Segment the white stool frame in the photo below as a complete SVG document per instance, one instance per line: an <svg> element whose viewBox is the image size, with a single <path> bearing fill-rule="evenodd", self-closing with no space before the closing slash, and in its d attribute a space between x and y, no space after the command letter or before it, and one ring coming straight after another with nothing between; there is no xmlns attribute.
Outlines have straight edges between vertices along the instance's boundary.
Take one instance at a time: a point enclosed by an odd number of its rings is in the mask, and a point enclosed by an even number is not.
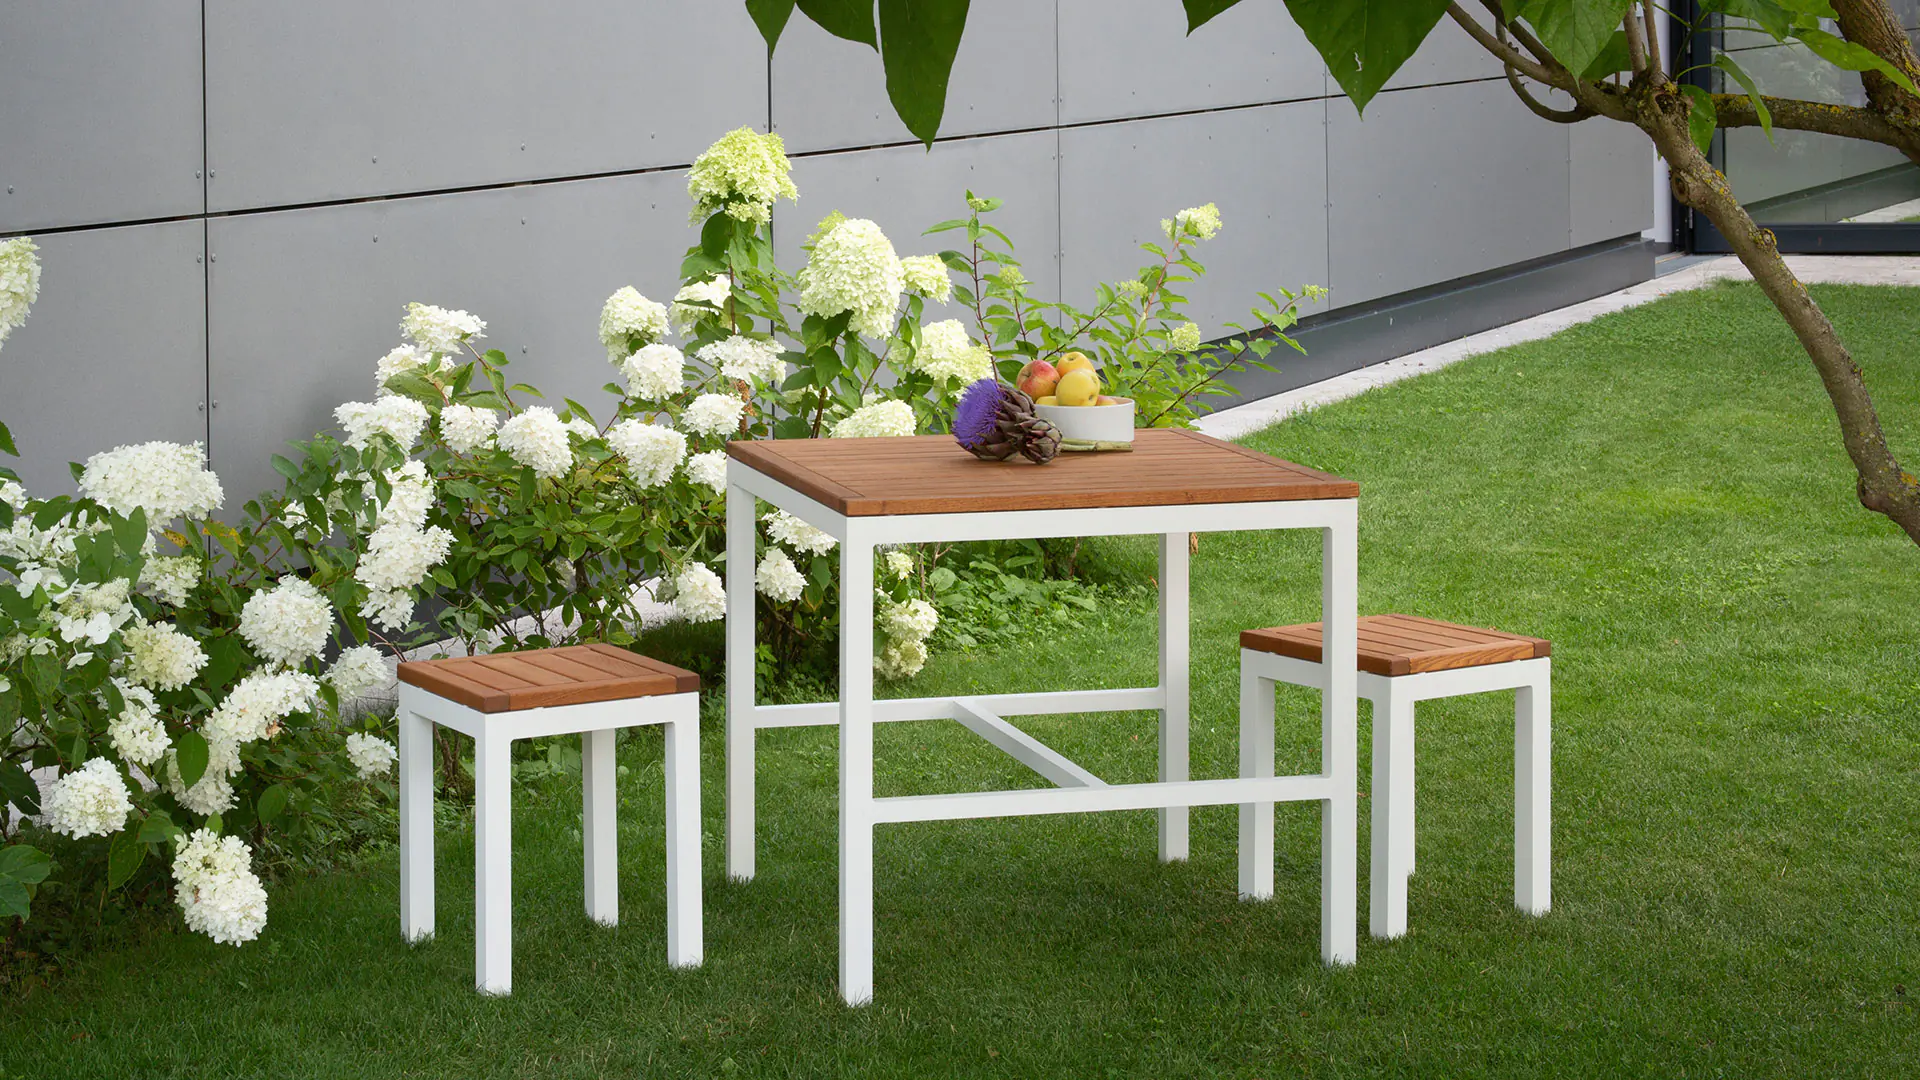
<svg viewBox="0 0 1920 1080"><path fill-rule="evenodd" d="M873 998L874 828L883 823L1158 808L1161 861L1188 858L1188 807L1266 801L1318 801L1322 811L1321 953L1326 964L1349 965L1357 958L1357 755L1355 678L1357 646L1357 498L1021 511L862 516L844 516L739 460L728 460L727 579L726 867L730 879L748 881L755 873L755 731L768 727L839 725L840 988L848 1005L863 1005ZM1158 534L1160 538L1159 686L1141 688L883 700L873 699L873 555L876 545L940 541ZM1322 772L1313 775L1272 777L1270 736L1267 775L1196 781L1189 779L1189 542L1194 532L1312 528L1322 535L1321 608L1336 672L1322 702ZM756 497L796 516L840 541L840 701L775 706L755 704L754 624ZM1054 783L1056 788L875 798L873 791L873 726L876 722L956 720ZM1159 782L1111 786L1004 719L1004 715L1159 710Z"/></svg>
<svg viewBox="0 0 1920 1080"><path fill-rule="evenodd" d="M1374 704L1371 777L1370 934L1379 938L1396 938L1407 931L1407 884L1415 866L1414 706L1417 701L1515 689L1515 907L1530 915L1544 915L1551 907L1551 659L1543 657L1396 676L1358 672L1358 695ZM1246 648L1241 649L1241 759L1243 776L1272 774L1274 683L1326 690L1325 665ZM1241 810L1241 894L1270 896L1273 871L1272 806L1259 805Z"/></svg>
<svg viewBox="0 0 1920 1080"><path fill-rule="evenodd" d="M515 739L579 733L582 745L585 912L597 922L612 927L618 920L615 730L658 723L664 727L667 926L668 965L693 968L703 962L698 694L690 692L484 714L419 687L402 683L398 703L401 835L401 923L406 941L417 942L434 934L433 727L437 723L475 739L476 985L482 993L505 995L511 991L511 886L510 747Z"/></svg>

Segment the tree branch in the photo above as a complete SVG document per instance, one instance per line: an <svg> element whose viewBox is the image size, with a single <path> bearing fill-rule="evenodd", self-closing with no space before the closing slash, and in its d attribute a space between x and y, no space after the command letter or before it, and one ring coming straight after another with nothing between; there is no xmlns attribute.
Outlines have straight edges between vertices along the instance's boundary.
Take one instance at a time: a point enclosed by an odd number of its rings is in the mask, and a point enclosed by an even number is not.
<svg viewBox="0 0 1920 1080"><path fill-rule="evenodd" d="M1523 54L1510 44L1500 41L1479 24L1457 3L1450 3L1447 12L1476 42L1506 64L1542 84L1571 91L1571 76L1562 68L1556 74Z"/></svg>
<svg viewBox="0 0 1920 1080"><path fill-rule="evenodd" d="M1643 74L1652 76L1653 72L1649 66L1647 43L1641 23L1630 6L1623 21L1623 26L1632 75L1637 78Z"/></svg>
<svg viewBox="0 0 1920 1080"><path fill-rule="evenodd" d="M1521 23L1507 19L1501 0L1482 0L1483 5L1493 17L1496 24L1518 41L1547 70L1556 74L1565 71L1564 67L1548 48Z"/></svg>
<svg viewBox="0 0 1920 1080"><path fill-rule="evenodd" d="M1920 139L1868 108L1763 96L1762 101L1769 110L1772 127L1823 133L1841 137L1881 143L1904 151L1920 143ZM1717 123L1723 128L1759 126L1758 114L1750 98L1743 94L1713 94Z"/></svg>
<svg viewBox="0 0 1920 1080"><path fill-rule="evenodd" d="M1664 62L1657 22L1658 5L1650 0L1644 0L1640 3L1646 38L1647 62L1650 76L1656 80L1664 79ZM1627 20L1632 21L1631 10Z"/></svg>

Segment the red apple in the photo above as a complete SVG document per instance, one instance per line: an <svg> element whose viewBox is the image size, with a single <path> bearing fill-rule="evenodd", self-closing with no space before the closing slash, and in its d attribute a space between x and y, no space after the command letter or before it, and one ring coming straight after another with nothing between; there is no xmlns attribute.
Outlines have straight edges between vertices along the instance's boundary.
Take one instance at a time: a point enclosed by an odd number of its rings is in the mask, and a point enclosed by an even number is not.
<svg viewBox="0 0 1920 1080"><path fill-rule="evenodd" d="M1054 394L1060 374L1053 364L1044 360L1029 361L1019 371L1016 378L1016 386L1023 392L1036 399Z"/></svg>

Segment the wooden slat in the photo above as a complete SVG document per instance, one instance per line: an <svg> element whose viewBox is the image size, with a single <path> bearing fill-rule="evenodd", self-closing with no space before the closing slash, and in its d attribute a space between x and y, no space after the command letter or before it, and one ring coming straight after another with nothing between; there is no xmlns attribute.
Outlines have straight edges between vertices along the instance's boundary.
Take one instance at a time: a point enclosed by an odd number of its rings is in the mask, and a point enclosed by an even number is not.
<svg viewBox="0 0 1920 1080"><path fill-rule="evenodd" d="M1137 431L1134 452L1063 455L1043 467L1023 461L983 462L966 453L948 436L872 439L807 439L733 442L727 446L730 456L846 516L863 516L1198 504L1358 497L1358 484L1186 430L1161 429Z"/></svg>
<svg viewBox="0 0 1920 1080"><path fill-rule="evenodd" d="M700 683L697 674L613 646L597 644L402 663L399 668L400 680L482 712L490 713L698 691Z"/></svg>
<svg viewBox="0 0 1920 1080"><path fill-rule="evenodd" d="M1394 614L1363 617L1358 624L1357 668L1370 673L1389 676L1485 665L1551 655L1549 641L1501 631ZM1321 663L1323 642L1321 622L1244 631L1241 636L1241 647Z"/></svg>

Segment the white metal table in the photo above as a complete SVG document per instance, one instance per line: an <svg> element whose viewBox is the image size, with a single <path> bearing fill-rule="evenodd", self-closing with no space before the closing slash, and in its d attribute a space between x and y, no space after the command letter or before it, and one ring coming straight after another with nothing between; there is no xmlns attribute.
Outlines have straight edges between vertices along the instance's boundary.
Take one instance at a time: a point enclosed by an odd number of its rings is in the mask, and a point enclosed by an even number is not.
<svg viewBox="0 0 1920 1080"><path fill-rule="evenodd" d="M1240 804L1240 893L1253 900L1273 893L1273 803L1312 800L1322 803L1322 957L1329 964L1351 964L1356 954L1356 756L1357 484L1189 431L1141 430L1132 453L1066 454L1047 466L977 461L944 436L734 442L728 446L727 573L726 865L730 878L750 880L755 872L755 731L763 728L839 724L840 984L845 1001L856 1006L872 999L874 830L883 823L1157 808L1162 861L1187 858L1189 806ZM1130 534L1160 535L1160 685L1142 688L875 700L873 694L874 553L877 545ZM1322 611L1328 651L1322 709L1322 765L1320 774L1274 777L1272 701L1250 713L1264 730L1242 732L1240 778L1195 781L1188 771L1189 543L1193 532L1317 528L1323 538ZM755 611L756 498L822 529L840 543L840 701L771 706L755 703ZM875 798L873 791L873 723L920 720L955 720L1052 781L1055 788ZM1110 785L1019 729L1004 716L1158 710L1158 782Z"/></svg>

